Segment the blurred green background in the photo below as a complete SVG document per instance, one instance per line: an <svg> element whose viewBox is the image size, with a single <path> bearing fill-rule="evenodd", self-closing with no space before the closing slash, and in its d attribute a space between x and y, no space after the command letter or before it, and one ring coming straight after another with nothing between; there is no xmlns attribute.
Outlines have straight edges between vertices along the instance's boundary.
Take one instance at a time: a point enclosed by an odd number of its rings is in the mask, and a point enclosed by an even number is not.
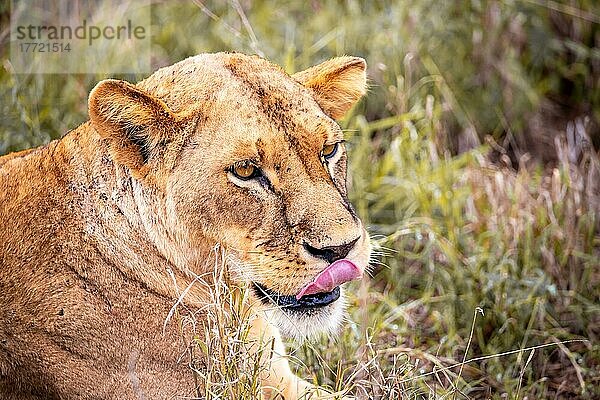
<svg viewBox="0 0 600 400"><path fill-rule="evenodd" d="M600 6L596 0L414 1L153 1L152 6L152 64L157 68L202 52L235 51L260 54L293 73L336 55L357 55L367 59L370 93L342 122L350 147L350 195L378 246L371 279L350 294L351 321L334 343L324 337L320 344L305 344L297 350L299 373L331 387L352 386L360 398L598 398L600 394L600 170L597 153L600 145ZM87 120L87 93L105 75L14 75L8 54L10 13L8 1L0 4L0 154L44 144ZM456 368L443 369L464 360L489 355L497 355ZM504 355L500 353L549 343L553 346ZM134 83L144 75L117 75ZM586 341L559 344L572 338Z"/></svg>

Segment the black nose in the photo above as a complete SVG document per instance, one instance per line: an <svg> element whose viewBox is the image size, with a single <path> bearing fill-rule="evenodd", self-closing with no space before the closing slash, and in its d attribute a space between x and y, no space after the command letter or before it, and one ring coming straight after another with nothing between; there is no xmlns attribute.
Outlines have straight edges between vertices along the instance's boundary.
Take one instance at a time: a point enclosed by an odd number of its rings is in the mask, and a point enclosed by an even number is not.
<svg viewBox="0 0 600 400"><path fill-rule="evenodd" d="M332 263L337 260L345 258L355 245L359 238L355 239L342 245L319 248L314 247L305 242L303 245L307 252L313 256L328 261L326 262Z"/></svg>

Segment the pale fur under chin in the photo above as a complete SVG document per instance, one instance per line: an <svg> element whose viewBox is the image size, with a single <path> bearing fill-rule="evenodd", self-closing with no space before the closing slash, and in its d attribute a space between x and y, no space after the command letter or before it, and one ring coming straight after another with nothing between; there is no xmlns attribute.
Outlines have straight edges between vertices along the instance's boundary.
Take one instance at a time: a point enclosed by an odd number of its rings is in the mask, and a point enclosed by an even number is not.
<svg viewBox="0 0 600 400"><path fill-rule="evenodd" d="M340 297L334 302L324 307L307 311L303 313L283 310L282 308L274 304L270 304L263 306L262 312L269 323L278 328L282 335L293 339L300 342L314 339L323 334L330 336L334 336L338 333L340 328L346 317L346 308L347 304L345 296L344 288L340 286ZM241 281L252 282L256 280L251 266L243 262L235 255L231 253L227 255L229 271L236 280ZM258 303L255 307L261 307Z"/></svg>
<svg viewBox="0 0 600 400"><path fill-rule="evenodd" d="M303 312L286 311L279 307L274 305L264 310L265 317L270 323L277 327L284 336L292 338L297 341L312 340L323 334L330 336L335 336L339 331L340 327L344 320L346 315L346 301L343 288L340 288L341 291L340 298L331 304L324 307Z"/></svg>

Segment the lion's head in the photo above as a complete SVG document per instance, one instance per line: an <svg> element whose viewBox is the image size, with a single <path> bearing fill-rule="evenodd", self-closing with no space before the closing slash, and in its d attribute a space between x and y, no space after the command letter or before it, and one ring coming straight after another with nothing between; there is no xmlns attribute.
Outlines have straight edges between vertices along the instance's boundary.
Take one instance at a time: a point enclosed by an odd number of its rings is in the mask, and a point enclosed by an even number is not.
<svg viewBox="0 0 600 400"><path fill-rule="evenodd" d="M369 237L346 196L346 152L342 130L333 119L341 117L366 92L365 60L352 57L335 58L290 77L280 68L259 57L222 53L193 57L160 70L135 86L122 81L108 80L100 82L90 94L89 107L92 124L104 140L114 161L133 175L145 228L169 261L183 269L198 271L198 262L216 242L224 245L233 255L230 264L232 276L251 285L253 293L263 304L271 319L287 334L299 337L336 329L342 319L344 306L339 287L324 286L298 299L298 294L324 270L340 259L328 276L335 286L360 274L368 264L370 250ZM348 273L354 266L359 273Z"/></svg>

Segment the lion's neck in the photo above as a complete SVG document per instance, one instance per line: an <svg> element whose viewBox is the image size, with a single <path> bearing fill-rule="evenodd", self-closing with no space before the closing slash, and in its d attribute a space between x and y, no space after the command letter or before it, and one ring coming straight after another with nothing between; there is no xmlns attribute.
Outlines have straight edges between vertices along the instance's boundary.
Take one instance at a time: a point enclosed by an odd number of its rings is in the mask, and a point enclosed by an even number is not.
<svg viewBox="0 0 600 400"><path fill-rule="evenodd" d="M146 187L133 177L127 168L117 165L112 161L105 144L89 124L85 124L63 139L65 151L70 152L71 164L77 167L76 180L87 182L80 190L81 209L83 210L82 221L86 240L92 243L105 260L130 279L138 281L157 292L175 298L202 273L205 268L202 264L208 255L185 247L186 238L176 236L168 226L174 221L169 221L163 197L157 188ZM200 292L193 289L188 297L194 298L194 292ZM72 141L72 146L67 146L68 141Z"/></svg>

